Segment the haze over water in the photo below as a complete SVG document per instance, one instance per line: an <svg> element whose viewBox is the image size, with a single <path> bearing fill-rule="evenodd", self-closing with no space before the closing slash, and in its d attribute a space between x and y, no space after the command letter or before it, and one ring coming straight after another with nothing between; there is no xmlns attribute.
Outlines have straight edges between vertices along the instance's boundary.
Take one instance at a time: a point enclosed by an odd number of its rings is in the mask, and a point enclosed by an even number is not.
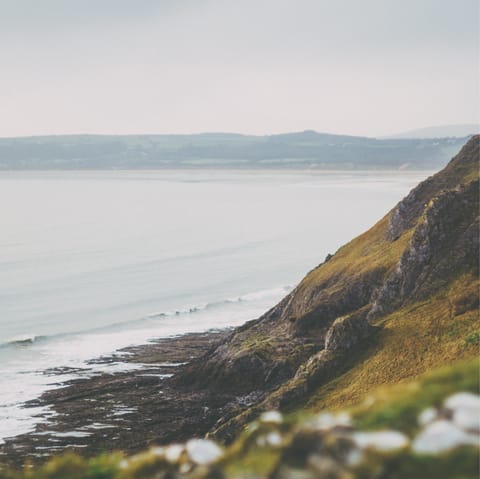
<svg viewBox="0 0 480 479"><path fill-rule="evenodd" d="M31 430L36 421L31 416L38 411L22 409L21 404L64 380L132 366L125 363L103 364L86 362L126 346L144 343L157 337L238 325L259 316L282 298L306 273L344 243L376 222L417 183L428 176L428 172L366 173L357 172L190 171L6 172L0 174L0 204L2 223L2 238L0 244L0 344L3 382L0 386L0 439Z"/></svg>

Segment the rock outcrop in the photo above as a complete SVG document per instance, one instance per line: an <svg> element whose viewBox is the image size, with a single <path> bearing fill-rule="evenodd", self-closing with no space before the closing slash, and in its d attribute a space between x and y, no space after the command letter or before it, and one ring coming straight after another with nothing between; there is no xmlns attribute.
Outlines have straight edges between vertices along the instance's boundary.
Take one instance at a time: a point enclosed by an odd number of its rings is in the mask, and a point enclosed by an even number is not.
<svg viewBox="0 0 480 479"><path fill-rule="evenodd" d="M377 294L374 304L369 314L370 320L399 308L405 301L420 300L426 298L440 289L462 270L478 270L479 232L479 218L478 214L479 196L479 180L474 180L466 184L461 184L453 190L443 191L429 201L418 221L411 240L400 260L396 269L387 279Z"/></svg>

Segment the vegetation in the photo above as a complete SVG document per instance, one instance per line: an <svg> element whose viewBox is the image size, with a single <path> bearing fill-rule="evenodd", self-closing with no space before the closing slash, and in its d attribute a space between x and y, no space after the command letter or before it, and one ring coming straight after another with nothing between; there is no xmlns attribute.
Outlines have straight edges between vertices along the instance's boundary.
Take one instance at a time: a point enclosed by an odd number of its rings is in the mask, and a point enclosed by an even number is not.
<svg viewBox="0 0 480 479"><path fill-rule="evenodd" d="M420 413L429 407L439 407L447 396L459 391L466 391L476 394L480 394L480 362L478 356L471 360L461 361L452 366L435 369L430 373L419 376L415 381L404 382L391 386L378 388L372 396L366 398L359 404L350 409L356 424L363 429L380 429L390 427L404 432L411 435L418 432L419 426L417 419Z"/></svg>
<svg viewBox="0 0 480 479"><path fill-rule="evenodd" d="M368 395L372 388L388 384L392 384L416 377L421 374L457 360L474 357L478 354L478 345L471 339L478 336L478 308L474 307L452 318L452 303L477 297L480 284L479 279L470 275L465 275L456 281L445 291L428 300L408 305L376 323L382 327L369 345L361 349L349 362L355 365L343 374L317 389L307 402L307 410L314 411L324 408L335 409L346 407Z"/></svg>
<svg viewBox="0 0 480 479"><path fill-rule="evenodd" d="M340 135L322 134L310 131L296 133L262 136L216 133L192 135L71 135L0 139L0 169L100 169L190 168L311 168L334 169L395 169L407 167L413 169L436 169L443 166L465 140L460 138L416 139L378 139Z"/></svg>

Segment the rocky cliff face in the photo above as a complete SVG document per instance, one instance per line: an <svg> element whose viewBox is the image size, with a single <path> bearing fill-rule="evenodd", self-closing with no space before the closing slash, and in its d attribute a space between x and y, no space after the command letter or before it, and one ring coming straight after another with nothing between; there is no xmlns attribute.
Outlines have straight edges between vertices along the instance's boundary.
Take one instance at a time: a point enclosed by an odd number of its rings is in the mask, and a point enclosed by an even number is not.
<svg viewBox="0 0 480 479"><path fill-rule="evenodd" d="M328 382L342 374L355 356L379 333L379 341L388 340L382 331L387 323L392 331L403 320L415 317L412 308L419 307L443 321L443 305L448 303L448 315L437 331L459 328L466 334L471 329L472 317L466 313L478 310L478 289L474 285L478 275L479 253L479 136L474 136L445 169L423 182L372 228L343 247L307 275L297 287L275 307L260 318L235 331L224 344L209 353L200 367L194 365L178 380L179 384L228 392L245 398L246 408L258 403L260 408L270 406L289 407L300 399L304 400ZM475 354L470 349L461 350L456 332L447 337L430 337L431 343L439 342L434 353L427 344L428 355L440 364L447 344L460 356ZM217 433L221 434L242 424L241 416L226 418L218 424ZM415 375L422 369L420 356L404 375ZM422 319L418 324L418 334L430 322ZM392 322L396 313L402 313L401 321ZM251 419L251 409L242 417ZM385 369L394 366L385 363Z"/></svg>
<svg viewBox="0 0 480 479"><path fill-rule="evenodd" d="M429 201L417 222L413 235L396 268L376 293L374 303L368 315L370 321L398 308L407 301L426 299L448 283L456 275L465 270L477 271L478 265L479 237L479 219L478 215L479 193L479 180L474 180L466 184L460 184L453 190L443 191Z"/></svg>

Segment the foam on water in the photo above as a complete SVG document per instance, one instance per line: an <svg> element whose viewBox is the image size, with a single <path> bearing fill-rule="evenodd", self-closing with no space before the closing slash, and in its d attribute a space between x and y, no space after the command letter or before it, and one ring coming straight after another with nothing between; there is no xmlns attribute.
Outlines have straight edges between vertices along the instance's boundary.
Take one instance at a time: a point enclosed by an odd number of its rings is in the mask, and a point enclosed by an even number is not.
<svg viewBox="0 0 480 479"><path fill-rule="evenodd" d="M44 392L55 388L62 387L62 383L74 379L83 378L132 370L140 370L151 365L121 361L122 353L117 353L115 362L104 362L101 358L125 347L149 343L160 337L169 337L192 332L198 332L241 325L246 321L257 317L281 299L291 288L286 286L251 293L201 306L185 308L171 313L155 313L138 321L131 321L127 328L117 328L110 326L99 331L68 335L60 335L36 341L34 335L9 341L8 348L16 347L16 354L8 356L4 353L2 368L4 384L9 386L0 389L0 444L6 438L33 431L36 425L45 421L44 417L50 417L54 413L47 407L24 408L25 402L36 399ZM180 364L169 364L174 368Z"/></svg>

